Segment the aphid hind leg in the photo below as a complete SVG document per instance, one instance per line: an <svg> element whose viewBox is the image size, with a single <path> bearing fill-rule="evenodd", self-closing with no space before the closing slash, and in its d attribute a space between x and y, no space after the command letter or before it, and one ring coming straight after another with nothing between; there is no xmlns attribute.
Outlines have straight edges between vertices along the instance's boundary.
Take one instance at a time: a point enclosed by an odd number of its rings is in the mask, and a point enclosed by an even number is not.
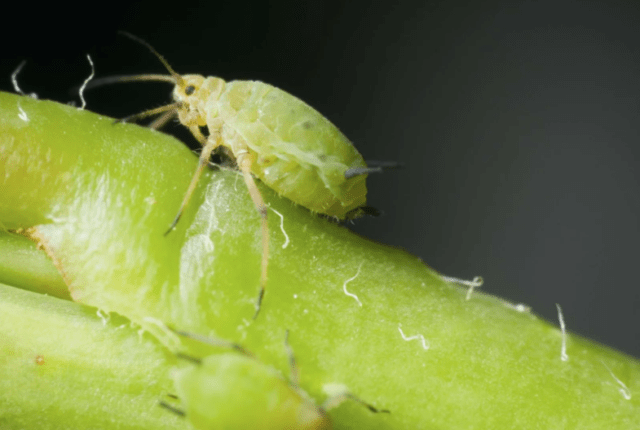
<svg viewBox="0 0 640 430"><path fill-rule="evenodd" d="M202 174L206 166L207 166L212 153L221 143L221 139L219 134L215 133L206 138L204 137L196 126L196 127L190 127L191 131L203 144L203 148L199 160L198 166L184 197L178 212L169 228L165 233L165 236L173 230L177 224L190 200ZM195 128L197 134L192 130Z"/></svg>
<svg viewBox="0 0 640 430"><path fill-rule="evenodd" d="M288 340L289 338L289 330L286 330L285 335L285 348L287 352L290 370L290 384L295 387L299 387L300 374L295 357L294 352L290 345Z"/></svg>
<svg viewBox="0 0 640 430"><path fill-rule="evenodd" d="M262 253L260 288L258 298L255 305L256 309L254 314L253 319L257 317L260 311L262 302L265 292L267 277L267 272L269 253L268 215L267 208L260 192L251 173L251 168L253 160L249 157L247 151L242 151L237 154L238 165L243 175L244 180L254 204L261 217L262 243L263 248Z"/></svg>
<svg viewBox="0 0 640 430"><path fill-rule="evenodd" d="M177 115L177 111L168 111L149 124L148 127L152 129L158 130L163 127L166 123L172 119Z"/></svg>
<svg viewBox="0 0 640 430"><path fill-rule="evenodd" d="M183 417L186 415L185 411L174 406L164 401L161 401L157 404L178 416Z"/></svg>

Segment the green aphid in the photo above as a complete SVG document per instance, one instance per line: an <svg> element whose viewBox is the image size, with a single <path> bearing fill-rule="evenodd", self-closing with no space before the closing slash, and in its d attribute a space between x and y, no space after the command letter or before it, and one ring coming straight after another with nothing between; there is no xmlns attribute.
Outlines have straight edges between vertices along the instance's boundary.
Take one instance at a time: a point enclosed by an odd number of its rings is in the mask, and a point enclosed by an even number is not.
<svg viewBox="0 0 640 430"><path fill-rule="evenodd" d="M188 419L196 430L232 430L241 429L264 430L331 430L333 426L328 410L339 405L346 400L356 401L373 412L390 412L376 408L353 395L342 384L326 384L324 388L329 395L323 404L319 405L298 386L298 372L292 351L285 339L291 370L291 381L284 379L276 369L259 361L238 345L224 341L207 339L195 334L178 332L178 334L234 351L210 355L202 359L181 355L195 364L177 370L174 376L178 404L161 402L162 406Z"/></svg>
<svg viewBox="0 0 640 430"><path fill-rule="evenodd" d="M325 411L320 408L309 398L283 379L276 370L244 355L229 352L205 357L199 364L179 370L175 377L175 387L186 417L197 430L250 429L257 430L278 429L331 429L331 422Z"/></svg>
<svg viewBox="0 0 640 430"><path fill-rule="evenodd" d="M169 75L150 74L98 79L88 85L92 87L115 82L138 81L162 81L174 84L173 97L175 103L125 118L123 121L161 115L151 126L157 129L176 116L203 146L198 167L187 190L182 203L167 233L175 227L189 201L213 151L220 149L230 156L242 173L253 202L261 216L262 234L262 256L260 290L254 318L259 312L266 285L269 250L268 237L267 208L255 181L254 176L281 195L314 212L341 219L357 216L359 208L365 206L367 189L365 182L368 173L381 171L380 167L368 168L362 157L349 140L326 118L301 100L282 90L258 81L225 81L221 78L190 74L181 76L173 70L165 59L146 42L128 33L123 34L144 45L156 55L168 71ZM208 135L203 134L201 127L207 127Z"/></svg>

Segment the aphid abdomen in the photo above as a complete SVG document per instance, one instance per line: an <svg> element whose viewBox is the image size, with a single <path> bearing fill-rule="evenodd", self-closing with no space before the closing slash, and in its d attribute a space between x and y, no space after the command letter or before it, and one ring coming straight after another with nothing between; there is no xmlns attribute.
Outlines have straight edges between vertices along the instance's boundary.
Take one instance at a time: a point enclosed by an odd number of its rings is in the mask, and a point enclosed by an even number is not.
<svg viewBox="0 0 640 430"><path fill-rule="evenodd" d="M255 159L251 171L266 184L280 194L313 211L344 219L348 212L366 204L366 175L345 179L344 174L348 169L367 166L362 157L347 138L329 121L311 107L290 94L264 83L248 81L234 81L227 84L217 103L216 111L224 123L222 138L231 140L230 146L246 146Z"/></svg>
<svg viewBox="0 0 640 430"><path fill-rule="evenodd" d="M342 219L352 210L364 205L366 201L366 186L364 177L354 178L348 181L343 180L345 168L341 165L337 166L324 166L320 168L315 166L296 163L295 168L290 169L290 163L280 158L270 164L260 167L260 172L256 175L270 187L277 190L287 190L281 193L287 198L315 212L332 216ZM321 173L320 169L325 169Z"/></svg>

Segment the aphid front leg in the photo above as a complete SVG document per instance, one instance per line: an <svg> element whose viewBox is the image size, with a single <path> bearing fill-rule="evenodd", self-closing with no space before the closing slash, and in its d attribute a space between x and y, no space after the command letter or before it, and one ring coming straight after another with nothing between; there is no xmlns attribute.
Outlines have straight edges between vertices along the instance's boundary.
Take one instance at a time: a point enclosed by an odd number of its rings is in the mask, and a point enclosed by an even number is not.
<svg viewBox="0 0 640 430"><path fill-rule="evenodd" d="M267 208L260 192L251 173L251 169L253 161L248 155L247 150L241 150L236 153L238 164L253 202L261 217L262 243L263 248L262 253L260 289L257 301L255 306L256 308L253 318L255 319L260 312L262 300L264 296L266 287L269 250L268 217Z"/></svg>
<svg viewBox="0 0 640 430"><path fill-rule="evenodd" d="M166 123L172 119L177 115L177 111L176 110L172 110L165 113L148 125L149 128L153 129L158 130L163 127Z"/></svg>
<svg viewBox="0 0 640 430"><path fill-rule="evenodd" d="M204 146L200 155L198 166L184 197L178 212L169 228L165 233L165 236L174 229L181 217L193 194L201 176L206 166L207 166L212 153L221 143L221 138L219 133L213 133L207 138L204 137L197 127L195 127L196 133L192 128L192 132Z"/></svg>

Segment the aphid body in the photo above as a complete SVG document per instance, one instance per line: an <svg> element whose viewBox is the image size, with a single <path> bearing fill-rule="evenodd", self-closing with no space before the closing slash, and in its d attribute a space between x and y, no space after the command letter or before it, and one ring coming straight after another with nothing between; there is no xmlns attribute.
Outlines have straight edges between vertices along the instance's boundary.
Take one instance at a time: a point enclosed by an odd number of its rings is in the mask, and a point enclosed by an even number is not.
<svg viewBox="0 0 640 430"><path fill-rule="evenodd" d="M248 356L230 352L207 356L198 365L186 367L178 371L175 376L175 386L178 397L183 405L185 414L195 429L202 430L250 429L255 430L320 430L332 428L331 420L325 411L319 407L303 392L282 378L276 370Z"/></svg>
<svg viewBox="0 0 640 430"><path fill-rule="evenodd" d="M318 405L310 396L299 387L300 374L293 351L288 342L289 330L285 334L285 342L291 374L289 380L285 380L277 370L259 361L250 353L238 344L220 339L211 339L190 332L175 331L180 335L214 347L228 349L234 351L210 355L202 359L183 354L178 355L195 364L178 370L174 375L174 384L178 396L170 396L178 399L184 409L163 401L159 405L181 416L186 416L197 430L249 429L256 430L330 430L333 426L327 411L338 406L345 400L351 400L361 404L374 413L389 413L388 410L378 409L350 393L346 386L334 383L324 384L323 389L328 396L322 405Z"/></svg>
<svg viewBox="0 0 640 430"><path fill-rule="evenodd" d="M175 72L161 55L146 42L128 33L122 33L150 49L166 67L170 75L143 75L92 80L90 87L114 82L137 81L162 81L174 84L173 97L175 103L134 115L126 119L142 118L162 114L151 126L157 128L176 115L203 146L198 167L186 192L180 208L167 233L175 227L191 197L212 153L221 147L233 158L242 174L252 200L262 218L262 256L260 290L254 317L258 314L266 285L269 248L268 239L267 207L255 182L254 176L281 195L315 212L341 219L359 215L357 210L366 203L366 175L380 168L369 169L360 154L346 137L326 118L298 98L270 85L256 81L236 81L226 82L220 78L193 74L181 75Z"/></svg>
<svg viewBox="0 0 640 430"><path fill-rule="evenodd" d="M249 160L251 172L272 189L291 200L315 212L343 219L352 211L364 205L366 201L366 175L359 175L346 180L345 174L348 170L366 167L363 158L345 136L326 118L298 98L270 85L256 81L238 81L226 82L220 78L197 75L182 75L183 82L175 85L173 99L182 106L178 111L180 122L192 128L193 123L200 127L207 126L210 135L220 134L220 145L228 148L241 165L240 159Z"/></svg>

